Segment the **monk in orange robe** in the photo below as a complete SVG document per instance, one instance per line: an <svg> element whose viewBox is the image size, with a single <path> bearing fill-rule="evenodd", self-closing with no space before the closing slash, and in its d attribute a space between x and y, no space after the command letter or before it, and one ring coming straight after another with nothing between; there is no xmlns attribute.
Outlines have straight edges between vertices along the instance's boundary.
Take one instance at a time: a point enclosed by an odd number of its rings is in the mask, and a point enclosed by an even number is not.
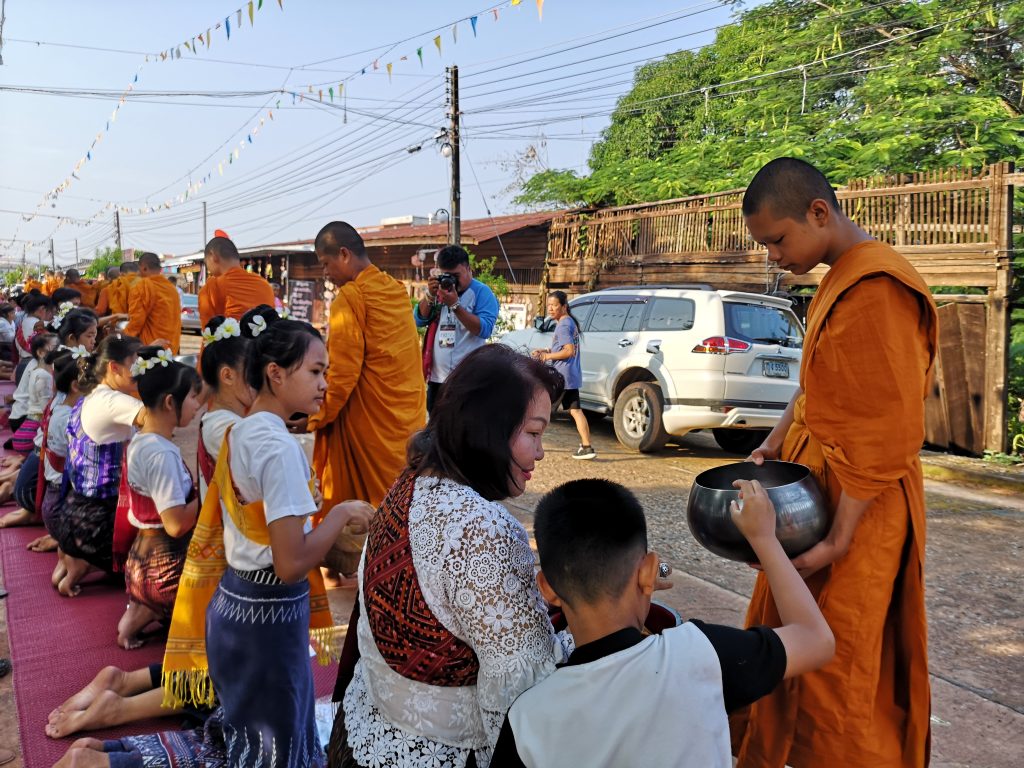
<svg viewBox="0 0 1024 768"><path fill-rule="evenodd" d="M107 269L105 273L105 278L99 291L95 308L97 314L102 317L112 314L110 307L110 289L120 276L120 269L116 266L112 266Z"/></svg>
<svg viewBox="0 0 1024 768"><path fill-rule="evenodd" d="M82 307L95 308L98 291L93 283L82 279L78 270L72 268L66 271L63 287L70 288L78 291L81 296L80 302Z"/></svg>
<svg viewBox="0 0 1024 768"><path fill-rule="evenodd" d="M42 290L43 293L48 296L52 296L55 290L62 287L64 281L62 278L55 274L53 270L48 269L45 273Z"/></svg>
<svg viewBox="0 0 1024 768"><path fill-rule="evenodd" d="M308 429L315 432L314 467L321 484L325 510L345 499L360 499L377 507L404 467L408 439L426 423L425 388L420 361L419 340L409 308L409 297L404 285L370 263L361 236L347 223L333 222L322 228L315 241L315 252L327 275L340 288L331 306L328 336L328 388L321 411L308 419Z"/></svg>
<svg viewBox="0 0 1024 768"><path fill-rule="evenodd" d="M42 291L44 286L42 282L33 277L27 277L24 283L23 290L24 293L28 293L34 290Z"/></svg>
<svg viewBox="0 0 1024 768"><path fill-rule="evenodd" d="M207 271L207 281L200 291L198 301L201 327L205 328L211 318L218 315L239 319L249 310L260 305L274 306L274 294L270 285L264 278L241 268L239 254L233 242L229 238L217 236L210 240L204 251L204 259Z"/></svg>
<svg viewBox="0 0 1024 768"><path fill-rule="evenodd" d="M179 352L181 332L181 304L178 292L162 274L160 259L155 253L144 252L138 257L140 279L131 287L128 302L129 323L125 330L126 335L138 337L144 344L166 343L175 354Z"/></svg>
<svg viewBox="0 0 1024 768"><path fill-rule="evenodd" d="M107 290L108 296L108 310L110 314L128 314L129 310L128 301L130 290L139 279L139 265L135 262L124 262L119 266L120 276L110 284Z"/></svg>
<svg viewBox="0 0 1024 768"><path fill-rule="evenodd" d="M808 465L824 490L833 518L826 539L792 561L807 582L836 638L835 659L822 669L785 682L731 721L739 768L878 767L926 766L930 751L930 686L927 662L927 630L924 599L925 501L919 452L924 439L924 402L937 346L937 314L927 286L906 259L889 246L875 241L842 213L826 177L805 162L782 157L761 168L745 194L742 208L752 237L768 248L768 258L781 268L802 275L821 263L830 266L809 309L799 388L779 424L751 457L756 462L776 458ZM747 625L781 626L771 591L762 573L757 580L747 616Z"/></svg>

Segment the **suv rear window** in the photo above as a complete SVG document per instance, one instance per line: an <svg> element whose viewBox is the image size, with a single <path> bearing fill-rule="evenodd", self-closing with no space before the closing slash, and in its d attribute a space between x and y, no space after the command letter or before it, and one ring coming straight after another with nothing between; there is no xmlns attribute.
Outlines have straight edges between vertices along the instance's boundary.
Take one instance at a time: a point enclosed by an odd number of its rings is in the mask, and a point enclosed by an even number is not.
<svg viewBox="0 0 1024 768"><path fill-rule="evenodd" d="M678 298L655 298L652 303L652 307L647 320L646 327L647 331L665 331L688 330L692 329L694 322L695 306L693 300Z"/></svg>
<svg viewBox="0 0 1024 768"><path fill-rule="evenodd" d="M727 301L724 305L726 336L756 343L775 344L792 348L801 348L804 334L799 322L792 312L778 307Z"/></svg>

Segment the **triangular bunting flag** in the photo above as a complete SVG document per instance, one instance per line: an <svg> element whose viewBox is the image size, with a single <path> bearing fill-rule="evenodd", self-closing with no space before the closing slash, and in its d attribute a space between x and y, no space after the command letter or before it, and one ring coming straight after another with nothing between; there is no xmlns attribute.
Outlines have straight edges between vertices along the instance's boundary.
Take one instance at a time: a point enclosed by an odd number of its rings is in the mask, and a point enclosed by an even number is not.
<svg viewBox="0 0 1024 768"><path fill-rule="evenodd" d="M230 23L229 18L225 17L224 23L226 30L227 35L227 39L230 39Z"/></svg>
<svg viewBox="0 0 1024 768"><path fill-rule="evenodd" d="M258 0L257 9L257 10L261 10L263 4L263 0Z"/></svg>
<svg viewBox="0 0 1024 768"><path fill-rule="evenodd" d="M334 98L334 89L333 87L329 87L328 91L329 93L330 100L333 104Z"/></svg>
<svg viewBox="0 0 1024 768"><path fill-rule="evenodd" d="M475 16L470 17L470 21L473 33L475 38L477 35L477 28L478 18L479 17Z"/></svg>
<svg viewBox="0 0 1024 768"><path fill-rule="evenodd" d="M236 12L236 18L237 22L236 27L241 29L242 23L242 10L238 9Z"/></svg>
<svg viewBox="0 0 1024 768"><path fill-rule="evenodd" d="M451 32L452 30L453 43L457 43L457 33L458 27L457 23L452 25Z"/></svg>
<svg viewBox="0 0 1024 768"><path fill-rule="evenodd" d="M511 0L511 6L517 6L521 4L521 0Z"/></svg>
<svg viewBox="0 0 1024 768"><path fill-rule="evenodd" d="M538 12L538 17L541 22L543 18L543 10L544 0L536 0Z"/></svg>
<svg viewBox="0 0 1024 768"><path fill-rule="evenodd" d="M273 117L272 110L268 110L268 115L269 119L273 120L274 119ZM278 103L279 105L279 102Z"/></svg>
<svg viewBox="0 0 1024 768"><path fill-rule="evenodd" d="M389 77L389 83L391 82L392 78L392 74L393 64L389 62L386 65L387 72Z"/></svg>
<svg viewBox="0 0 1024 768"><path fill-rule="evenodd" d="M379 60L375 59L372 63L372 67L375 72L379 69Z"/></svg>
<svg viewBox="0 0 1024 768"><path fill-rule="evenodd" d="M206 41L205 39L206 46L209 50L211 43L212 40L211 35L211 30L208 28L206 32Z"/></svg>
<svg viewBox="0 0 1024 768"><path fill-rule="evenodd" d="M434 37L433 41L440 55L442 51L442 44L440 35Z"/></svg>
<svg viewBox="0 0 1024 768"><path fill-rule="evenodd" d="M192 49L190 43L187 41L185 41L184 44L186 48L187 49L191 51Z"/></svg>
<svg viewBox="0 0 1024 768"><path fill-rule="evenodd" d="M253 0L249 0L247 8L250 21L250 25L253 26L254 24L254 5Z"/></svg>
<svg viewBox="0 0 1024 768"><path fill-rule="evenodd" d="M323 91L321 88L318 92L318 97L320 102L322 102Z"/></svg>
<svg viewBox="0 0 1024 768"><path fill-rule="evenodd" d="M278 4L280 9L283 10L283 0L278 0Z"/></svg>
<svg viewBox="0 0 1024 768"><path fill-rule="evenodd" d="M417 55L422 68L423 65L423 48L419 47L416 52Z"/></svg>

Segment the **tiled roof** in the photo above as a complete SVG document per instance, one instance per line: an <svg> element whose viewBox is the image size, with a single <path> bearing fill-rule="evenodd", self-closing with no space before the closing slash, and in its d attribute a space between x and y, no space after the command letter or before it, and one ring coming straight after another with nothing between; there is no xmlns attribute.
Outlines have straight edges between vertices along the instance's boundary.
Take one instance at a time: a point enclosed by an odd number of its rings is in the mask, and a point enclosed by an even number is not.
<svg viewBox="0 0 1024 768"><path fill-rule="evenodd" d="M565 211L557 210L474 219L462 220L461 237L466 244L473 245L513 231L522 228L546 224ZM447 242L448 226L447 222L425 225L413 225L361 227L359 231L367 245L372 246L407 244L418 245L442 245Z"/></svg>

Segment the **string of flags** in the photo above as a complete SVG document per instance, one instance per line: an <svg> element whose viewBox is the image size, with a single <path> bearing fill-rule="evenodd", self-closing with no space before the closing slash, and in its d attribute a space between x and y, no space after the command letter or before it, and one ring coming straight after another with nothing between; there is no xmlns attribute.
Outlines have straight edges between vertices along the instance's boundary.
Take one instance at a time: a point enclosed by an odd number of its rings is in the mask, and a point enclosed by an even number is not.
<svg viewBox="0 0 1024 768"><path fill-rule="evenodd" d="M262 10L265 0L249 0L245 5L226 15L223 19L211 24L195 35L156 54L160 61L176 60L183 57L182 48L188 53L199 55L201 51L209 50L213 43L215 33L219 33L223 28L225 35L225 40L230 41L233 28L236 35L244 28L243 19L247 16L250 28L254 26L256 13ZM283 12L283 0L277 0L278 8Z"/></svg>

